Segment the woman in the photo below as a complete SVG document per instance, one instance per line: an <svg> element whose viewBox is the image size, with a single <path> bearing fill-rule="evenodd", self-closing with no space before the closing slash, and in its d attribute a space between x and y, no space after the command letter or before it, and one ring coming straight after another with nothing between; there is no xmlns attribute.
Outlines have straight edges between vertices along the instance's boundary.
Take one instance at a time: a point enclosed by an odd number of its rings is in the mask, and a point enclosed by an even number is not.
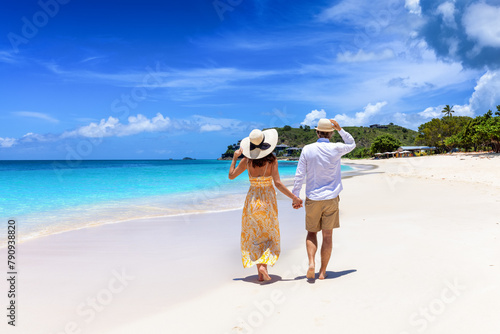
<svg viewBox="0 0 500 334"><path fill-rule="evenodd" d="M284 186L280 179L277 160L273 153L279 136L275 129L261 131L256 129L240 142L240 148L234 153L229 172L229 179L234 179L247 169L250 181L250 188L246 198L242 216L241 249L243 266L247 268L257 264L259 281L271 280L267 270L267 265L274 265L280 255L280 237L276 196L273 184L284 194L295 201L300 202L299 198L292 194L290 190ZM245 155L235 169L235 165L238 158L241 154Z"/></svg>

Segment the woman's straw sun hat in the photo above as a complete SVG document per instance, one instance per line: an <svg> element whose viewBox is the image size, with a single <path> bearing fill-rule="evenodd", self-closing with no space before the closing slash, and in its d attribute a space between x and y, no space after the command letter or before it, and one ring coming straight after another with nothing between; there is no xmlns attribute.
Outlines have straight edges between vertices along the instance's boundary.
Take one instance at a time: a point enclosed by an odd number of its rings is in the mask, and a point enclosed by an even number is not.
<svg viewBox="0 0 500 334"><path fill-rule="evenodd" d="M264 157L273 152L278 140L278 133L276 129L270 129L262 131L258 129L253 129L247 138L241 139L240 147L242 148L244 156L250 159L259 159Z"/></svg>

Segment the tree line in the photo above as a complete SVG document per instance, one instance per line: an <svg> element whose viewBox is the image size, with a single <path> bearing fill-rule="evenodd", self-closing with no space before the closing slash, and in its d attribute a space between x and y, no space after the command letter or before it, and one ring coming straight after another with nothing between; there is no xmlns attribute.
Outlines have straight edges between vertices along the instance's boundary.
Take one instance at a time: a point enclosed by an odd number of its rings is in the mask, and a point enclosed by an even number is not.
<svg viewBox="0 0 500 334"><path fill-rule="evenodd" d="M435 118L430 121L420 125L417 132L395 125L391 123L384 129L364 127L344 127L355 138L357 145L356 149L346 155L346 158L365 158L370 157L377 153L392 152L405 145L409 146L416 145L435 147L438 153L450 152L451 150L476 151L487 151L491 150L500 154L500 105L496 106L498 112L494 113L490 110L483 115L474 118L466 116L453 116L454 110L449 104L442 109L443 118ZM299 128L292 128L289 124L281 128L277 127L280 143L300 148L317 140L315 130L306 125ZM223 156L230 157L239 146L239 142L228 146ZM332 142L341 141L340 136L336 132ZM292 154L297 156L301 153L297 151Z"/></svg>
<svg viewBox="0 0 500 334"><path fill-rule="evenodd" d="M492 150L497 153L500 153L500 105L498 105L495 114L490 110L483 115L473 118L465 116L452 117L453 110L448 110L445 116L440 119L436 118L419 126L415 144L420 145L435 146L438 152L448 152L454 149L459 149L465 151L487 151Z"/></svg>
<svg viewBox="0 0 500 334"><path fill-rule="evenodd" d="M454 111L450 105L446 105L442 110L443 118L435 118L419 126L414 145L420 145L434 147L436 148L437 153L449 152L455 149L465 151L487 151L491 150L500 154L500 105L498 105L495 114L490 110L483 115L474 118L465 116L453 116ZM370 148L371 154L395 151L394 150L401 146L401 142L389 134L385 134L375 138Z"/></svg>

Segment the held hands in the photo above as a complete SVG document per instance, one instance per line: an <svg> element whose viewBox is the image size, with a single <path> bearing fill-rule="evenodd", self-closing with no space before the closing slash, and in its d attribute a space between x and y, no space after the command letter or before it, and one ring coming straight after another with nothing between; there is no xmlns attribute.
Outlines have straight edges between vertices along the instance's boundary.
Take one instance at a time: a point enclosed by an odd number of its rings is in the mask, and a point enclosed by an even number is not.
<svg viewBox="0 0 500 334"><path fill-rule="evenodd" d="M292 203L292 207L295 209L297 209L301 208L303 203L302 199L299 198L295 196Z"/></svg>
<svg viewBox="0 0 500 334"><path fill-rule="evenodd" d="M338 131L340 131L342 129L338 123L338 122L333 119L330 119L330 123L331 122L334 129Z"/></svg>

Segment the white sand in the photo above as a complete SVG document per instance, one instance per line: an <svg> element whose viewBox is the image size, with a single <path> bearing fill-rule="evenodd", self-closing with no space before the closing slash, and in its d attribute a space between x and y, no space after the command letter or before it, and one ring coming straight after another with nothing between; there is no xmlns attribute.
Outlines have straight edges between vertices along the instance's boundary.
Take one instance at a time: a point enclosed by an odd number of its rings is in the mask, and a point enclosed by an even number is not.
<svg viewBox="0 0 500 334"><path fill-rule="evenodd" d="M19 316L17 329L7 328L5 317L0 327L7 333L305 333L496 333L500 327L500 191L499 178L500 156L432 156L431 157L360 161L359 164L375 164L379 167L360 176L344 179L344 190L341 195L341 228L334 232L334 250L329 269L331 279L309 283L305 279L304 210L293 210L288 200L279 195L279 212L283 254L270 272L274 279L269 284L258 284L254 268L242 269L239 249L240 211L134 221L80 230L23 242L20 252ZM127 273L119 281L113 271ZM7 291L3 279L0 291ZM0 269L6 272L3 260Z"/></svg>

